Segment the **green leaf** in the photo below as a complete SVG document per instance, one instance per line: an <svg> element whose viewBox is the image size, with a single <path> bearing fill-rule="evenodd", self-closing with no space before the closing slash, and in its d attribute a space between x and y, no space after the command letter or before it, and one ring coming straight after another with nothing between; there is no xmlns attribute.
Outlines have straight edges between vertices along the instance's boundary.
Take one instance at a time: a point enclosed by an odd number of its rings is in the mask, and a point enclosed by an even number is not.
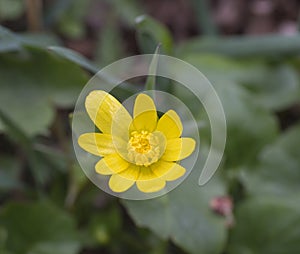
<svg viewBox="0 0 300 254"><path fill-rule="evenodd" d="M255 196L265 195L272 196L289 196L297 193L300 194L300 188L299 184L300 178L300 174L299 170L300 166L300 152L299 148L300 138L300 125L298 124L285 132L273 143L269 144L261 153L259 162L256 168L247 169L242 176L242 181L246 186L248 193Z"/></svg>
<svg viewBox="0 0 300 254"><path fill-rule="evenodd" d="M65 58L72 62L76 63L77 64L83 68L93 73L96 73L100 70L95 66L88 60L77 52L70 49L58 46L51 46L47 48L53 52L60 56Z"/></svg>
<svg viewBox="0 0 300 254"><path fill-rule="evenodd" d="M274 115L270 112L257 104L253 98L243 87L233 83L224 82L220 83L215 81L215 86L224 108L227 125L227 142L225 152L225 160L227 167L236 167L240 165L244 165L249 163L252 164L254 159L256 158L260 150L267 144L275 140L278 134L278 124Z"/></svg>
<svg viewBox="0 0 300 254"><path fill-rule="evenodd" d="M243 85L255 99L256 103L268 109L275 110L282 110L294 104L298 100L300 93L299 80L298 75L294 67L286 63L275 64L270 66L266 61L258 60L250 60L235 59L224 56L217 55L197 54L186 56L186 57L183 59L195 66L211 80L213 81L218 80L219 84L225 80Z"/></svg>
<svg viewBox="0 0 300 254"><path fill-rule="evenodd" d="M3 123L5 132L7 133L9 137L14 143L19 145L19 146L27 156L27 157L35 182L38 186L45 183L47 177L50 171L44 170L46 167L45 160L43 160L39 153L35 151L34 150L33 146L33 142L9 117L0 111L0 119Z"/></svg>
<svg viewBox="0 0 300 254"><path fill-rule="evenodd" d="M181 56L199 53L211 53L224 55L236 57L265 57L290 56L294 56L300 52L300 36L298 35L291 36L273 35L266 35L262 36L239 36L227 38L202 38L195 38L185 42L180 45L177 49L177 55Z"/></svg>
<svg viewBox="0 0 300 254"><path fill-rule="evenodd" d="M287 64L282 63L269 69L264 78L259 84L248 84L248 86L252 91L254 96L257 103L267 108L275 111L279 111L285 109L299 101L300 93L299 78L298 74L295 69L291 66Z"/></svg>
<svg viewBox="0 0 300 254"><path fill-rule="evenodd" d="M31 46L43 48L46 46L53 45L57 45L61 44L60 40L54 35L50 33L41 33L37 34L23 33L14 33L2 26L0 26L0 53L5 52L17 51L22 50L24 46Z"/></svg>
<svg viewBox="0 0 300 254"><path fill-rule="evenodd" d="M221 253L226 241L226 232L224 219L213 213L209 206L210 200L217 196L221 196L225 194L225 189L223 183L216 177L212 179L209 183L201 187L198 184L199 171L202 167L197 163L192 173L183 183L174 190L164 196L152 200L140 201L123 201L123 203L138 226L142 227L146 227L150 229L160 237L164 239L170 239L190 253L199 253L214 254Z"/></svg>
<svg viewBox="0 0 300 254"><path fill-rule="evenodd" d="M276 119L273 114L269 109L274 106L278 107L284 105L291 104L294 100L289 100L287 92L281 92L286 86L277 81L278 86L278 90L267 92L265 86L266 77L273 75L274 70L267 67L260 61L253 61L249 62L234 60L229 58L211 55L203 55L197 54L193 56L188 56L184 59L193 65L205 74L215 89L222 103L225 113L227 125L227 141L224 160L225 159L227 167L238 167L242 164L252 163L262 148L267 144L273 141L278 136L278 124ZM201 138L210 137L210 124L208 119L203 112L200 116L200 121L204 121L205 125L201 130ZM191 96L180 88L176 93L180 96L184 96L184 100L192 109L195 103ZM269 106L263 103L266 96L270 101L281 94L285 97ZM289 91L290 95L296 91L296 88ZM254 86L258 88L254 93ZM289 68L284 65L281 68ZM202 109L198 107L197 112ZM290 86L294 87L294 83Z"/></svg>
<svg viewBox="0 0 300 254"><path fill-rule="evenodd" d="M57 57L44 50L30 47L26 48L26 52L20 52L16 54L6 53L0 55L0 73L1 79L0 110L12 120L26 135L31 136L42 133L45 133L54 116L54 104L63 107L70 107L75 104L76 98L87 81L87 76L78 66L66 60Z"/></svg>
<svg viewBox="0 0 300 254"><path fill-rule="evenodd" d="M0 225L6 229L8 234L6 245L8 250L16 254L33 253L35 254L40 253L50 254L49 246L53 247L53 253L76 254L79 248L78 236L75 227L75 222L71 215L60 210L50 203L31 203L17 204L11 203L2 208L0 215Z"/></svg>
<svg viewBox="0 0 300 254"><path fill-rule="evenodd" d="M17 33L19 34L15 34L22 44L22 45L26 46L32 46L42 48L44 48L48 46L58 45L62 44L61 40L55 35L50 33Z"/></svg>
<svg viewBox="0 0 300 254"><path fill-rule="evenodd" d="M156 49L157 45L161 44L162 53L167 54L171 54L173 49L173 39L169 30L165 26L154 19L146 15L143 15L136 18L136 22L137 36L140 48L144 53L152 54Z"/></svg>
<svg viewBox="0 0 300 254"><path fill-rule="evenodd" d="M84 57L78 53L72 50L66 48L54 46L48 48L56 54L62 57L67 59L72 62L77 64L83 68L95 74L101 69L99 68ZM131 96L132 94L137 92L137 87L131 84L123 81L122 86L116 88L116 91L120 94L124 95ZM114 77L106 75L101 76L97 73L97 78L98 78L109 84L113 84L116 82Z"/></svg>
<svg viewBox="0 0 300 254"><path fill-rule="evenodd" d="M15 34L9 31L9 30L2 26L0 26L0 53L2 52L6 52L18 50L21 48L21 43L20 41Z"/></svg>
<svg viewBox="0 0 300 254"><path fill-rule="evenodd" d="M246 201L237 209L236 218L236 224L231 233L228 253L235 254L257 254L255 253L274 254L299 253L300 249L299 234L300 236L300 213L299 198L295 196L291 196L287 198L269 198L263 197Z"/></svg>

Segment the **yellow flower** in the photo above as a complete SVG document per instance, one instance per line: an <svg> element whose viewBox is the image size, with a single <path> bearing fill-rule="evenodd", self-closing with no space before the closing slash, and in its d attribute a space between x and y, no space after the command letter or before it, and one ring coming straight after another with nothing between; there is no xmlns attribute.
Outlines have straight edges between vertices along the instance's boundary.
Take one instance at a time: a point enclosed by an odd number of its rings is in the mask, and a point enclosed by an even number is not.
<svg viewBox="0 0 300 254"><path fill-rule="evenodd" d="M195 148L195 141L191 138L181 138L183 127L180 119L175 111L171 110L167 111L159 120L158 118L156 108L152 99L147 94L139 94L135 101L133 115L133 119L128 112L119 101L109 94L100 90L95 90L88 95L85 102L85 106L88 114L96 126L102 133L86 133L81 135L78 140L80 147L92 154L103 157L95 166L96 172L103 175L111 175L109 182L109 187L115 192L123 192L127 190L136 183L138 189L142 192L148 193L158 191L164 188L167 181L173 181L179 178L185 174L186 170L176 162L177 162L191 155Z"/></svg>

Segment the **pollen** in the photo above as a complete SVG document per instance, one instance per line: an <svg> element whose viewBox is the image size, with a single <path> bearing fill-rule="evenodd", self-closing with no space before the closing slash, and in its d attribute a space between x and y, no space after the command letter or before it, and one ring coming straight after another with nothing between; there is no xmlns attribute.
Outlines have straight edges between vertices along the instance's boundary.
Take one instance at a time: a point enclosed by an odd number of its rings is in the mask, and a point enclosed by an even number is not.
<svg viewBox="0 0 300 254"><path fill-rule="evenodd" d="M128 143L128 159L137 165L142 166L148 166L155 162L157 162L160 156L160 152L159 141L158 137L147 131L143 131L137 132L138 131L133 131L130 136L131 136Z"/></svg>

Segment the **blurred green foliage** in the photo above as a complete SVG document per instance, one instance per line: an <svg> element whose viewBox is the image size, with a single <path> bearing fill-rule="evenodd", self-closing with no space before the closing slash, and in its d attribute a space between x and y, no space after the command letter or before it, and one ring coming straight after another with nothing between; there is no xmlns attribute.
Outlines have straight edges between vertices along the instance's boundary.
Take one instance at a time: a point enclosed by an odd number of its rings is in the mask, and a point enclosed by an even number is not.
<svg viewBox="0 0 300 254"><path fill-rule="evenodd" d="M110 5L108 18L97 39L94 62L72 50L64 47L57 34L76 40L84 37L87 32L84 20L89 9L89 1L76 1L60 0L46 9L44 24L48 29L48 33L15 33L0 26L0 201L0 253L15 254L140 253L249 254L295 254L300 253L300 209L299 205L300 159L300 124L292 120L285 124L286 112L294 108L298 110L299 121L300 88L299 35L288 37L273 35L258 37L201 37L176 43L167 27L148 15L142 15L144 11L139 1L106 1ZM120 19L128 29L135 31L139 53L152 53L160 42L162 53L173 55L193 64L207 76L220 96L226 115L228 130L227 144L223 162L217 175L205 186L199 187L197 183L210 142L209 121L203 109L191 93L178 86L170 90L189 106L199 124L201 140L201 155L191 175L175 190L160 198L144 201L121 201L111 197L94 187L86 178L76 161L71 143L69 119L77 97L87 81L99 68L127 54L119 24ZM216 214L209 205L213 199L222 196L230 196L234 204L233 215L234 221L230 228L227 217ZM17 19L25 12L23 1L0 1L0 20ZM117 91L120 95L129 95L137 91L138 87L126 84ZM211 21L206 14L198 20L207 24L203 30L210 34ZM202 11L198 4L195 10L201 15Z"/></svg>

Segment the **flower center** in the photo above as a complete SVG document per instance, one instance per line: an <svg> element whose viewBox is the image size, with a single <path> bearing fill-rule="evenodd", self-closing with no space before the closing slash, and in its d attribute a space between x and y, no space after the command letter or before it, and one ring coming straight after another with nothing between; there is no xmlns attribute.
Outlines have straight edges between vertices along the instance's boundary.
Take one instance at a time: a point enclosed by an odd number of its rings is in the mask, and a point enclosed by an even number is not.
<svg viewBox="0 0 300 254"><path fill-rule="evenodd" d="M143 132L139 133L137 131L133 131L135 132L132 132L131 137L129 141L129 144L134 148L136 152L143 154L147 153L151 148L150 141L150 136L151 134L146 131L141 131Z"/></svg>
<svg viewBox="0 0 300 254"><path fill-rule="evenodd" d="M127 149L128 151L128 159L137 165L142 166L148 166L157 161L160 157L161 153L160 154L159 138L153 134L148 132L149 131L140 131L142 132L133 131L130 136Z"/></svg>

